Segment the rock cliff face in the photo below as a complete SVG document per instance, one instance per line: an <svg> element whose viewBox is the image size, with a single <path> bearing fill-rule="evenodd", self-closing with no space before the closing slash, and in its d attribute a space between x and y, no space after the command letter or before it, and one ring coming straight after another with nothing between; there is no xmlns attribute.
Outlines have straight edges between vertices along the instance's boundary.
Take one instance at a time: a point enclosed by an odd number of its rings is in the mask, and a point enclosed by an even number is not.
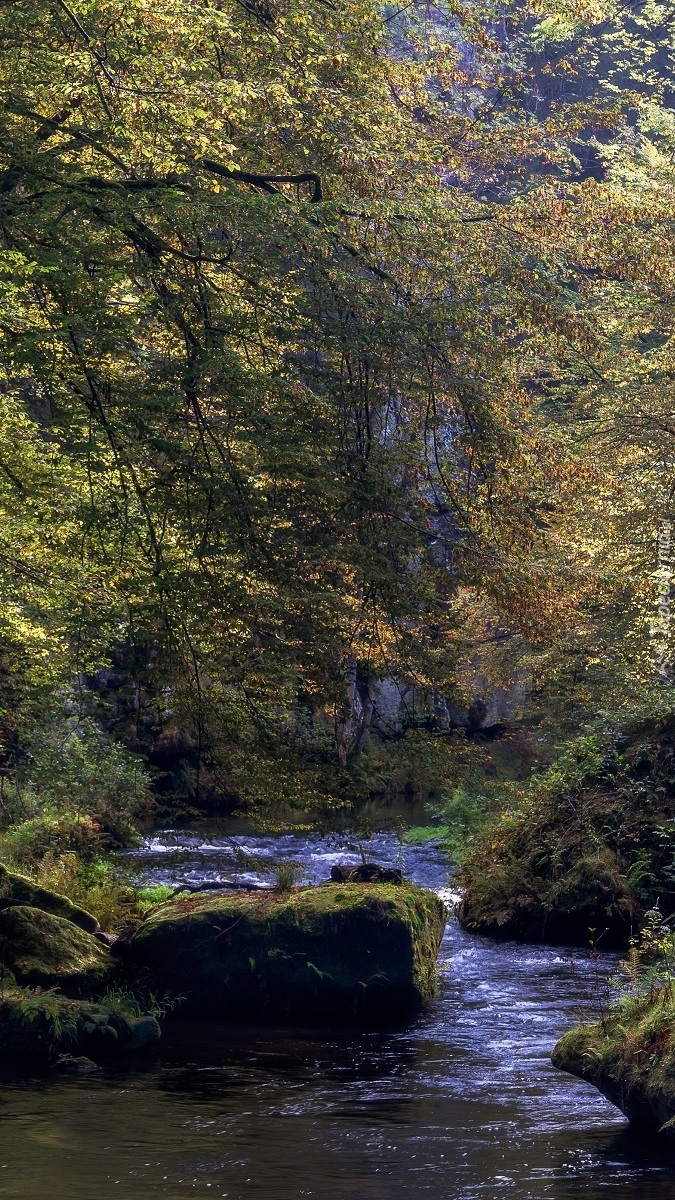
<svg viewBox="0 0 675 1200"><path fill-rule="evenodd" d="M274 893L197 897L167 903L151 913L135 934L128 949L129 964L152 992L184 995L181 1014L239 1021L346 1021L399 1015L415 1011L436 992L436 958L446 919L445 907L437 896L410 884L329 884L285 894Z"/></svg>
<svg viewBox="0 0 675 1200"><path fill-rule="evenodd" d="M581 1026L569 1031L556 1044L552 1056L554 1066L589 1082L622 1111L634 1126L675 1139L675 1003L668 987L655 994L612 1014L596 1024Z"/></svg>

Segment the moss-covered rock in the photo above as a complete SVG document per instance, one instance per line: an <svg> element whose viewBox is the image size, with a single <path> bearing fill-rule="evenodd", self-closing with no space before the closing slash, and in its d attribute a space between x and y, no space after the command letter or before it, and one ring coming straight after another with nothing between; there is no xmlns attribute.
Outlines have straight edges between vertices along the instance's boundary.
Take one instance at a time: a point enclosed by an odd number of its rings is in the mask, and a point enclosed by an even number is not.
<svg viewBox="0 0 675 1200"><path fill-rule="evenodd" d="M74 904L66 897L38 885L26 877L10 871L4 866L0 864L0 908L3 900L7 906L18 905L26 905L37 908L69 921L86 931L92 933L98 929L98 921L87 911Z"/></svg>
<svg viewBox="0 0 675 1200"><path fill-rule="evenodd" d="M405 1013L418 1009L435 991L437 954L446 919L444 906L436 895L413 886L346 884L318 886L285 894L271 892L192 897L166 904L153 911L133 936L127 956L152 991L184 995L181 1014L233 1020L299 1021L344 1021Z"/></svg>
<svg viewBox="0 0 675 1200"><path fill-rule="evenodd" d="M88 996L104 990L110 983L117 970L117 965L106 946L72 922L33 907L21 906L0 911L0 960L21 985L44 988L57 987L68 996Z"/></svg>
<svg viewBox="0 0 675 1200"><path fill-rule="evenodd" d="M56 1061L62 1056L84 1055L95 1059L144 1049L156 1043L160 1035L159 1025L152 1016L130 1017L114 1006L70 999L56 994L38 995L6 985L0 994L0 1058L43 1062Z"/></svg>
<svg viewBox="0 0 675 1200"><path fill-rule="evenodd" d="M463 925L473 931L504 938L574 944L625 945L640 926L644 913L657 903L666 917L675 911L675 718L644 720L618 733L582 739L547 773L521 792L498 820L481 834L461 867L459 881L464 893L459 915Z"/></svg>
<svg viewBox="0 0 675 1200"><path fill-rule="evenodd" d="M633 1125L675 1138L675 1001L668 987L643 1000L631 1002L598 1023L574 1028L561 1037L554 1049L552 1059L554 1066L590 1082L626 1115Z"/></svg>

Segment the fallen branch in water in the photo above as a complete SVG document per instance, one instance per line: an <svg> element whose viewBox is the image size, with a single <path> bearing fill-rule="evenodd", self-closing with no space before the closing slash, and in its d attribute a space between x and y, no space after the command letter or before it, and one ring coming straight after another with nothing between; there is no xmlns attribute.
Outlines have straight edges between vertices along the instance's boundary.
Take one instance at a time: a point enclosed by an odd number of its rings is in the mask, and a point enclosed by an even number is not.
<svg viewBox="0 0 675 1200"><path fill-rule="evenodd" d="M232 880L208 881L196 886L187 884L176 887L167 901L161 903L165 903L182 893L196 893L204 891L211 891L215 892L231 890L254 892L258 891L273 890L273 885L244 882L239 882Z"/></svg>

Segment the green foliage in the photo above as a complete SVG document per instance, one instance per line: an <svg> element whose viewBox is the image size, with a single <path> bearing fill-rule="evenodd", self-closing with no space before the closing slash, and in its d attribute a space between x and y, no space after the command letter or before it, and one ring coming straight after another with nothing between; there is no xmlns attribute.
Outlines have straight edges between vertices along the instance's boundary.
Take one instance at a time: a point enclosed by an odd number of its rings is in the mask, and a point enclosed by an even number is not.
<svg viewBox="0 0 675 1200"><path fill-rule="evenodd" d="M673 985L675 981L675 934L670 924L665 923L659 908L653 908L645 914L643 926L638 937L631 939L626 958L621 961L618 972L611 980L615 990L615 998L609 1012L619 1011L633 1013L641 1011L646 1004L652 1004L658 994L673 1002Z"/></svg>
<svg viewBox="0 0 675 1200"><path fill-rule="evenodd" d="M492 802L490 796L477 794L465 787L456 787L440 810L444 824L443 846L454 862L460 862L469 851L474 838L490 820Z"/></svg>
<svg viewBox="0 0 675 1200"><path fill-rule="evenodd" d="M156 905L167 901L175 896L175 889L167 885L155 885L143 887L137 890L138 903L142 912L144 914Z"/></svg>
<svg viewBox="0 0 675 1200"><path fill-rule="evenodd" d="M19 869L39 869L45 860L51 863L63 856L76 856L84 862L91 862L97 859L103 850L100 827L92 818L68 814L58 815L45 814L9 827L0 837L0 853L6 862Z"/></svg>
<svg viewBox="0 0 675 1200"><path fill-rule="evenodd" d="M465 891L462 916L469 926L507 936L546 937L555 941L627 941L647 909L660 902L668 916L675 910L673 886L673 844L668 834L675 811L675 730L671 716L658 721L650 717L618 732L585 736L569 746L554 767L534 779L528 787L511 788L510 803L477 839L463 864L461 876Z"/></svg>
<svg viewBox="0 0 675 1200"><path fill-rule="evenodd" d="M63 827L63 851L75 850L87 857L85 841L95 842L93 827L98 827L102 842L111 845L132 845L137 838L137 820L150 811L149 776L140 759L105 736L90 718L70 717L33 727L17 768L3 786L3 810L6 822L15 825L28 817L31 828L12 834L18 846L24 839L28 846L35 829L35 851L39 855L39 827L34 821L45 820L45 850L58 851L58 830ZM82 831L81 845L77 844L78 821ZM54 832L51 842L47 831L51 820ZM72 827L72 838L66 832Z"/></svg>
<svg viewBox="0 0 675 1200"><path fill-rule="evenodd" d="M144 990L139 985L133 988L125 987L109 988L103 992L99 999L99 1003L108 1009L125 1017L134 1019L149 1015L159 1021L178 1009L184 1000L184 996L172 996L168 994L159 997Z"/></svg>
<svg viewBox="0 0 675 1200"><path fill-rule="evenodd" d="M429 843L444 841L447 831L446 827L441 825L427 825L425 826L417 826L406 829L403 835L403 843L411 845L423 845Z"/></svg>
<svg viewBox="0 0 675 1200"><path fill-rule="evenodd" d="M173 889L147 889L140 891L126 884L109 861L100 858L83 860L77 853L63 853L61 848L58 855L47 855L29 869L29 878L38 885L62 895L92 914L104 930L114 933L129 925L138 924L149 907L163 899L163 891L171 893Z"/></svg>
<svg viewBox="0 0 675 1200"><path fill-rule="evenodd" d="M12 1002L12 1020L30 1032L39 1032L53 1050L62 1049L76 1040L78 1031L78 1023L73 1007L53 990L20 988L13 984L9 992ZM2 1001L7 1000L7 993L3 990Z"/></svg>
<svg viewBox="0 0 675 1200"><path fill-rule="evenodd" d="M302 875L303 871L303 864L292 860L286 860L277 864L275 868L274 883L275 890L282 894L287 894L293 891Z"/></svg>

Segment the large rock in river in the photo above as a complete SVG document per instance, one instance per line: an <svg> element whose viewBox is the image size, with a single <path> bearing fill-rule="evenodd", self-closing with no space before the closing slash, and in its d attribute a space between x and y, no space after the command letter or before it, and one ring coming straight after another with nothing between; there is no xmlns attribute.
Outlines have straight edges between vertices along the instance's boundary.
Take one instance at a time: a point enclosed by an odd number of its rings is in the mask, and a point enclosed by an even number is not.
<svg viewBox="0 0 675 1200"><path fill-rule="evenodd" d="M21 906L0 911L0 960L21 985L44 988L58 987L67 996L86 996L102 992L111 981L118 968L108 949L93 936L70 921L29 906Z"/></svg>
<svg viewBox="0 0 675 1200"><path fill-rule="evenodd" d="M128 952L130 963L141 973L149 990L184 996L180 1015L216 1017L223 1020L308 1021L345 1021L402 1014L416 1010L435 993L437 954L446 919L445 907L435 894L410 885L348 883L303 889L289 893L270 892L191 897L165 904L154 910L134 934Z"/></svg>

